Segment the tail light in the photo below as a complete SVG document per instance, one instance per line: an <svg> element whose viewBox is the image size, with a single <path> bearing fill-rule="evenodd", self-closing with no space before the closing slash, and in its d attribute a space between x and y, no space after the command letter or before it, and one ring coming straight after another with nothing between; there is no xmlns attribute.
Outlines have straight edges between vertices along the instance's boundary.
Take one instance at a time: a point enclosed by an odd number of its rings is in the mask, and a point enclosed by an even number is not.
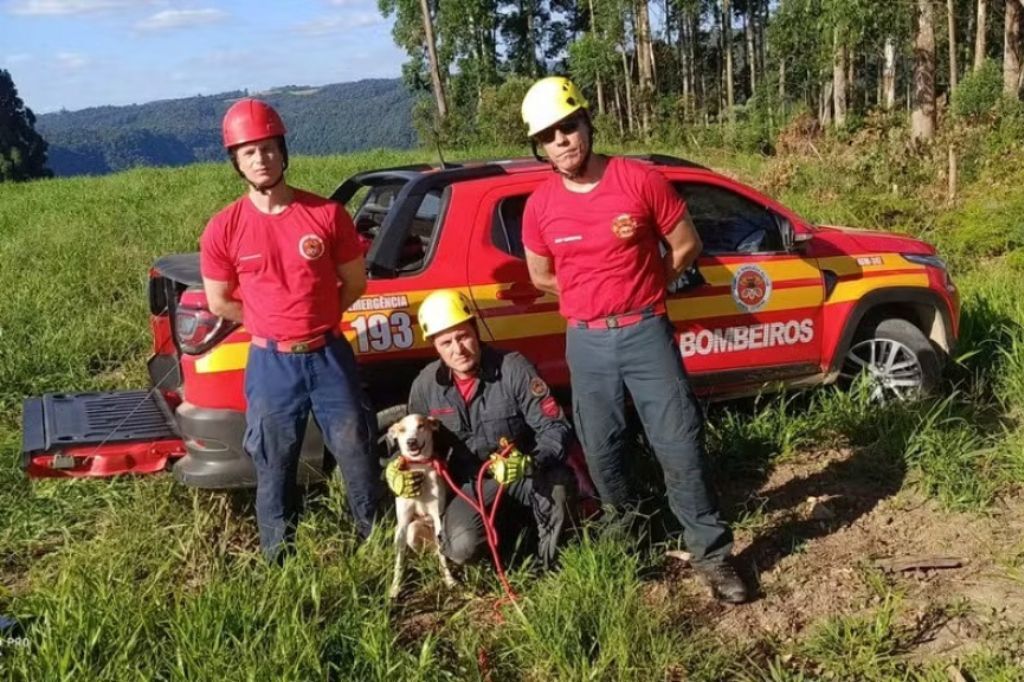
<svg viewBox="0 0 1024 682"><path fill-rule="evenodd" d="M174 332L178 345L183 353L191 355L198 355L206 352L230 334L239 325L233 322L215 315L204 308L179 305L175 312Z"/></svg>

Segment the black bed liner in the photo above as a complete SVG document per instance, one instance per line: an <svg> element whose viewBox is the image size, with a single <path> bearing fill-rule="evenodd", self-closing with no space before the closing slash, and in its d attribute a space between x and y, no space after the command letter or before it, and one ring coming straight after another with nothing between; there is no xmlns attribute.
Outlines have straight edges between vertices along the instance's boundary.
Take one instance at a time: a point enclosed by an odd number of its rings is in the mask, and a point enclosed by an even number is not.
<svg viewBox="0 0 1024 682"><path fill-rule="evenodd" d="M23 462L26 467L32 456L72 446L108 444L138 441L154 441L178 438L173 415L159 391L131 390L107 392L55 393L25 400L23 416Z"/></svg>

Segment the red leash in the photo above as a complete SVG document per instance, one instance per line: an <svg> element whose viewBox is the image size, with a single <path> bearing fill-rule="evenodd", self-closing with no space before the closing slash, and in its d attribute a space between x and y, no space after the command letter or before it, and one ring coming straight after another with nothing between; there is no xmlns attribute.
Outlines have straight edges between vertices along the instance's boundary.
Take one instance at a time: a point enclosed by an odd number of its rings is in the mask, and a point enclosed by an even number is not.
<svg viewBox="0 0 1024 682"><path fill-rule="evenodd" d="M512 589L506 575L498 552L499 536L495 526L496 515L505 485L499 484L495 498L488 511L484 502L483 487L484 478L490 462L484 462L481 467L477 476L476 487L477 500L475 501L463 492L453 481L443 461L435 458L432 462L436 471L441 475L449 487L475 511L480 515L484 529L485 535L498 576L507 596L495 604L496 607L505 601L516 602L518 598ZM510 442L504 446L499 454L504 458L514 449L514 445Z"/></svg>

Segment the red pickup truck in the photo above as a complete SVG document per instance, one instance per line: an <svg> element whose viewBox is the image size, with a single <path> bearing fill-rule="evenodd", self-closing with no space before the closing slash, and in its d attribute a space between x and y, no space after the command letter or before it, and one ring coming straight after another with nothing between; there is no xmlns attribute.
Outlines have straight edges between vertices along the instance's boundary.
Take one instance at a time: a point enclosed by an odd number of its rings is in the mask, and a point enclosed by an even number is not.
<svg viewBox="0 0 1024 682"><path fill-rule="evenodd" d="M943 362L956 344L959 320L959 295L942 259L924 242L896 234L815 225L750 187L698 165L671 156L640 157L664 175L685 199L705 247L695 268L669 288L668 312L677 329L680 354L699 393L711 399L736 397L772 386L820 385L865 374L877 399L903 399L936 388ZM521 352L535 363L554 390L568 392L568 374L564 359L564 325L554 297L536 290L529 281L520 233L525 200L551 170L533 159L436 166L421 165L368 171L344 181L330 196L350 210L366 249L369 290L338 323L355 348L366 389L385 420L402 409L412 377L434 354L417 329L416 310L425 295L441 287L462 290L474 304L485 341ZM181 483L206 488L254 486L254 470L241 445L244 428L243 376L250 336L244 329L208 312L198 269L198 253L162 257L150 270L149 299L154 351L149 366L153 390L127 393L51 395L25 401L23 464L31 476L92 476L170 468ZM311 419L302 456L302 480L321 476L324 460L319 430Z"/></svg>

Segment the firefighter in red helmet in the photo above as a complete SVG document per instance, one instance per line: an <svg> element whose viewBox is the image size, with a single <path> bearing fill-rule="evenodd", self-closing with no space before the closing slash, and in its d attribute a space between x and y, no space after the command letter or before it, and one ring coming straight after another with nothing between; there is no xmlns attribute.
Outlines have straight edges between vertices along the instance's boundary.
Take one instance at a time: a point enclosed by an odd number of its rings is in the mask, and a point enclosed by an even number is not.
<svg viewBox="0 0 1024 682"><path fill-rule="evenodd" d="M296 478L303 435L311 413L345 480L349 505L358 533L364 537L370 533L382 494L379 465L371 444L375 442L375 419L359 383L354 352L339 328L342 313L366 290L366 276L360 247L352 220L341 205L291 186L283 178L288 165L284 123L272 106L260 100L245 98L233 104L223 118L223 141L235 169L249 186L247 193L211 218L201 237L200 264L208 305L212 313L243 324L252 336L245 373L246 425L244 445L257 473L256 511L262 550L269 560L279 560L290 546L297 520Z"/></svg>
<svg viewBox="0 0 1024 682"><path fill-rule="evenodd" d="M278 114L269 104L257 99L246 98L238 101L229 108L224 117L222 127L223 143L229 154L236 171L255 189L261 192L266 192L284 182L284 173L288 166L288 154L285 137L287 131L282 120ZM254 151L249 145L271 141L276 144L280 160L280 168L275 178L267 180L261 170L255 179L243 171L239 155L240 148L245 146L246 158L251 163Z"/></svg>

